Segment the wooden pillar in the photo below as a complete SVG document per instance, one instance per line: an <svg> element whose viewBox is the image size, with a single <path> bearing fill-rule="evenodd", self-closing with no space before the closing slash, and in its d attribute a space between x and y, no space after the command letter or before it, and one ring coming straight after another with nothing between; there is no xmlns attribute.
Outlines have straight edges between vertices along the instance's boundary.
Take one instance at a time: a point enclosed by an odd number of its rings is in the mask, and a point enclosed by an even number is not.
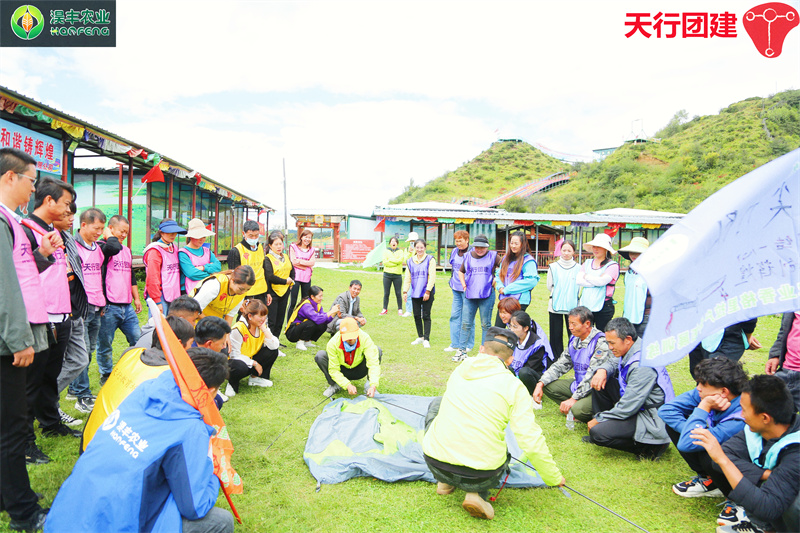
<svg viewBox="0 0 800 533"><path fill-rule="evenodd" d="M118 181L119 185L118 186L118 198L119 202L118 211L118 215L122 216L123 212L123 169L122 171L123 164L117 162L119 174Z"/></svg>
<svg viewBox="0 0 800 533"><path fill-rule="evenodd" d="M341 261L340 260L339 253L340 246L339 241L339 223L337 223L332 225L333 229L333 244L334 248L333 253L333 260L337 262Z"/></svg>
<svg viewBox="0 0 800 533"><path fill-rule="evenodd" d="M173 177L169 177L168 207L168 213L167 218L177 218L172 216L173 206L173 189L174 179Z"/></svg>
<svg viewBox="0 0 800 533"><path fill-rule="evenodd" d="M214 233L215 231L214 240L214 253L217 254L218 252L218 241L219 219L219 196L215 196L215 210Z"/></svg>
<svg viewBox="0 0 800 533"><path fill-rule="evenodd" d="M133 171L132 158L129 158L128 171L128 180L127 203L127 217L130 225L127 240L127 244L128 248L131 248L133 229ZM147 228L145 228L145 233L147 233Z"/></svg>
<svg viewBox="0 0 800 533"><path fill-rule="evenodd" d="M69 166L72 162L70 161L68 149L68 139L66 133L62 132L62 181L68 182L69 170Z"/></svg>
<svg viewBox="0 0 800 533"><path fill-rule="evenodd" d="M196 218L196 200L197 186L197 182L196 178L193 182L192 193L192 204L191 208L192 218Z"/></svg>

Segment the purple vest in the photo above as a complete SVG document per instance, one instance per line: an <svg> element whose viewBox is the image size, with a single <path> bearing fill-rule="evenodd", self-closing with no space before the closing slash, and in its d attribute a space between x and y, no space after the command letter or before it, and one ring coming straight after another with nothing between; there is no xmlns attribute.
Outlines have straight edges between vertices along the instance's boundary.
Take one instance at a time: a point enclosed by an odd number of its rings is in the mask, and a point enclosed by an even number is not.
<svg viewBox="0 0 800 533"><path fill-rule="evenodd" d="M509 262L505 278L502 285L507 286L518 279L512 277L514 268L516 263L516 260ZM502 299L509 298L513 298L519 300L521 296L521 293L517 293L515 294L501 294L499 298ZM534 260L529 254L525 254L523 261L523 267L528 261L532 261ZM522 275L522 269L519 274Z"/></svg>
<svg viewBox="0 0 800 533"><path fill-rule="evenodd" d="M201 246L203 252L201 256L196 255L183 249L179 250L179 253L185 254L190 260L193 266L197 267L207 265L210 261L210 248L205 246ZM185 276L185 288L188 295L202 280L192 280Z"/></svg>
<svg viewBox="0 0 800 533"><path fill-rule="evenodd" d="M130 304L132 301L131 279L132 257L131 250L127 247L123 245L122 250L116 255L110 258L106 267L106 276L105 281L106 295L110 303L121 304Z"/></svg>
<svg viewBox="0 0 800 533"><path fill-rule="evenodd" d="M103 291L102 268L104 257L103 253L99 246L95 243L94 249L90 250L80 243L77 243L78 252L82 260L82 269L85 283L84 286L87 296L89 304L99 307L105 307L106 301Z"/></svg>
<svg viewBox="0 0 800 533"><path fill-rule="evenodd" d="M668 373L665 367L655 367L654 369L657 373L657 384L664 392L665 398L664 403L671 401L674 397L674 390ZM640 362L641 356L641 351L634 354L625 365L620 364L619 371L620 396L624 395L627 383L627 376L632 364Z"/></svg>
<svg viewBox="0 0 800 533"><path fill-rule="evenodd" d="M24 303L27 314L28 322L34 324L45 324L49 323L47 312L42 303L46 301L44 292L29 241L22 228L15 218L7 214L1 206L0 213L7 221L13 234L14 242L12 252L12 256Z"/></svg>
<svg viewBox="0 0 800 533"><path fill-rule="evenodd" d="M295 242L290 246L294 253L296 259L308 261L314 256L316 249L311 245L307 251L303 251ZM295 267L295 281L300 282L310 282L313 270L311 267Z"/></svg>
<svg viewBox="0 0 800 533"><path fill-rule="evenodd" d="M172 302L180 296L180 267L177 247L173 242L173 251L171 252L157 243L152 243L144 249L143 256L150 248L155 248L160 254L162 258L161 273L161 282L162 298L167 302Z"/></svg>
<svg viewBox="0 0 800 533"><path fill-rule="evenodd" d="M542 372L548 368L549 364L554 358L551 348L543 329L534 321L532 321L530 332L534 331L533 326L535 326L535 333L538 338L529 346L522 348L515 346L514 355L512 362L508 368L513 371L516 376L522 367L527 362L531 355L541 347L544 347L545 352L542 361Z"/></svg>
<svg viewBox="0 0 800 533"><path fill-rule="evenodd" d="M464 255L465 280L467 287L465 293L465 297L469 299L483 299L489 297L493 289L494 269L497 253L493 251L489 251L482 258L474 258L471 252Z"/></svg>
<svg viewBox="0 0 800 533"><path fill-rule="evenodd" d="M463 288L458 277L458 273L464 261L466 256L470 253L471 249L469 247L463 255L458 254L458 249L456 246L451 253L449 262L451 266L451 277L448 284L453 291L463 292Z"/></svg>
<svg viewBox="0 0 800 533"><path fill-rule="evenodd" d="M67 267L66 256L63 248L57 248L53 255L56 263L39 274L42 287L46 287L48 298L45 304L47 313L55 315L71 314L71 303L69 287L67 275ZM43 229L32 221L27 219L22 222L31 229L38 245L41 246Z"/></svg>
<svg viewBox="0 0 800 533"><path fill-rule="evenodd" d="M574 393L578 386L583 380L589 367L593 354L600 339L605 337L602 331L594 337L583 349L576 349L572 347L574 336L570 336L568 347L569 352L573 365L575 379L570 386L570 390Z"/></svg>
<svg viewBox="0 0 800 533"><path fill-rule="evenodd" d="M426 255L422 262L418 264L413 259L413 257L407 260L407 267L409 271L411 280L410 296L413 298L422 298L425 294L428 278L429 266L432 256Z"/></svg>

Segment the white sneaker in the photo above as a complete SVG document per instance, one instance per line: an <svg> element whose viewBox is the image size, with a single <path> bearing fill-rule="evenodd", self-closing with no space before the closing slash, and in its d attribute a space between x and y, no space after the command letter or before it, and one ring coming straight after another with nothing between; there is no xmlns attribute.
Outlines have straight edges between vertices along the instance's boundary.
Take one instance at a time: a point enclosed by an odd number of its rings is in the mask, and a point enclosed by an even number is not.
<svg viewBox="0 0 800 533"><path fill-rule="evenodd" d="M248 380L248 386L268 387L273 387L273 381L263 378L252 376Z"/></svg>
<svg viewBox="0 0 800 533"><path fill-rule="evenodd" d="M60 416L61 422L68 426L76 426L82 424L83 420L72 417L66 413L59 407L58 411Z"/></svg>
<svg viewBox="0 0 800 533"><path fill-rule="evenodd" d="M235 390L233 388L230 383L228 383L225 390L225 396L229 397L229 398L233 397L237 394Z"/></svg>
<svg viewBox="0 0 800 533"><path fill-rule="evenodd" d="M457 349L452 346L449 346L444 349L445 352L453 352L457 350Z"/></svg>
<svg viewBox="0 0 800 533"><path fill-rule="evenodd" d="M286 357L286 354L280 350L278 350L278 356L281 357Z"/></svg>
<svg viewBox="0 0 800 533"><path fill-rule="evenodd" d="M310 341L305 341L305 345L307 348L310 347L316 347L316 344L314 342Z"/></svg>
<svg viewBox="0 0 800 533"><path fill-rule="evenodd" d="M298 350L307 351L306 345L305 345L304 341L299 341L296 343L296 347Z"/></svg>
<svg viewBox="0 0 800 533"><path fill-rule="evenodd" d="M410 317L414 315L410 312L407 311L400 316L405 317Z"/></svg>
<svg viewBox="0 0 800 533"><path fill-rule="evenodd" d="M339 386L335 384L329 386L323 391L323 395L328 398L332 396L337 392L341 390Z"/></svg>
<svg viewBox="0 0 800 533"><path fill-rule="evenodd" d="M424 340L423 343L422 342L424 348L430 348L430 342L428 340Z"/></svg>
<svg viewBox="0 0 800 533"><path fill-rule="evenodd" d="M458 350L455 355L451 358L451 361L456 362L460 362L466 359L467 357L467 353L461 350Z"/></svg>
<svg viewBox="0 0 800 533"><path fill-rule="evenodd" d="M424 342L424 338L422 337L420 337L411 342L411 345L416 345L420 344Z"/></svg>
<svg viewBox="0 0 800 533"><path fill-rule="evenodd" d="M532 406L534 410L541 410L542 408L542 404L537 402L536 401L532 399Z"/></svg>
<svg viewBox="0 0 800 533"><path fill-rule="evenodd" d="M229 397L221 392L219 390L217 394L219 396L223 403L226 403L229 399Z"/></svg>

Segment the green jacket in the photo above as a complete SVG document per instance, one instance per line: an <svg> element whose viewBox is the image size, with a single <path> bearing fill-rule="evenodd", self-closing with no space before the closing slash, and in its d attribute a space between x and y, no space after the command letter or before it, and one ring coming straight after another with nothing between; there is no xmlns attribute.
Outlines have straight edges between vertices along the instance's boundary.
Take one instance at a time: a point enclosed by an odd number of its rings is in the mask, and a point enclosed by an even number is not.
<svg viewBox="0 0 800 533"><path fill-rule="evenodd" d="M550 453L541 430L535 420L531 397L523 383L508 370L500 359L491 355L481 353L476 357L469 357L453 372L448 381L438 414L431 424L423 440L423 450L426 455L442 462L479 470L493 470L498 468L506 461L507 449L505 438L505 428L509 425L524 453L520 460L529 460L546 484L553 485L560 483L562 476Z"/></svg>
<svg viewBox="0 0 800 533"><path fill-rule="evenodd" d="M335 333L327 343L326 349L328 356L328 370L331 377L342 389L346 389L350 382L342 373L340 367L353 368L359 365L365 358L368 370L368 378L371 384L378 388L381 373L378 347L366 332L359 330L358 335L359 342L351 364L345 363L345 353L342 347L341 333Z"/></svg>
<svg viewBox="0 0 800 533"><path fill-rule="evenodd" d="M403 266L407 257L406 252L400 249L392 250L388 248L384 250L382 262L384 267L384 273L393 274L402 274L403 270Z"/></svg>

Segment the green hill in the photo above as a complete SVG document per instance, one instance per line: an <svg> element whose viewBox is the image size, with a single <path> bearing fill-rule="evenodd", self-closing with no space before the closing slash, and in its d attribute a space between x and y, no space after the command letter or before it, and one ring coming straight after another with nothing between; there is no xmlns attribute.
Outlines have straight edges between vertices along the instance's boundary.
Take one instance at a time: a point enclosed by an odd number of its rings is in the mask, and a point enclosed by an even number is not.
<svg viewBox="0 0 800 533"><path fill-rule="evenodd" d="M436 201L451 202L454 198L475 197L490 200L533 180L541 178L560 171L569 169L570 165L545 154L527 143L512 141L499 141L470 161L459 168L434 179L422 186L415 186L412 181L402 194L390 200L390 204L424 201Z"/></svg>
<svg viewBox="0 0 800 533"><path fill-rule="evenodd" d="M576 213L618 207L687 212L720 188L763 164L800 146L800 90L791 90L766 98L754 97L732 104L717 114L687 119L685 111L679 111L667 125L655 135L657 142L624 145L602 161L571 166L550 157L524 143L496 143L469 163L421 187L411 186L391 203L431 200L448 201L455 197L480 196L487 199L493 198L524 183L567 168L578 172L569 183L525 200L513 200L502 207L516 211L531 211L547 213Z"/></svg>

